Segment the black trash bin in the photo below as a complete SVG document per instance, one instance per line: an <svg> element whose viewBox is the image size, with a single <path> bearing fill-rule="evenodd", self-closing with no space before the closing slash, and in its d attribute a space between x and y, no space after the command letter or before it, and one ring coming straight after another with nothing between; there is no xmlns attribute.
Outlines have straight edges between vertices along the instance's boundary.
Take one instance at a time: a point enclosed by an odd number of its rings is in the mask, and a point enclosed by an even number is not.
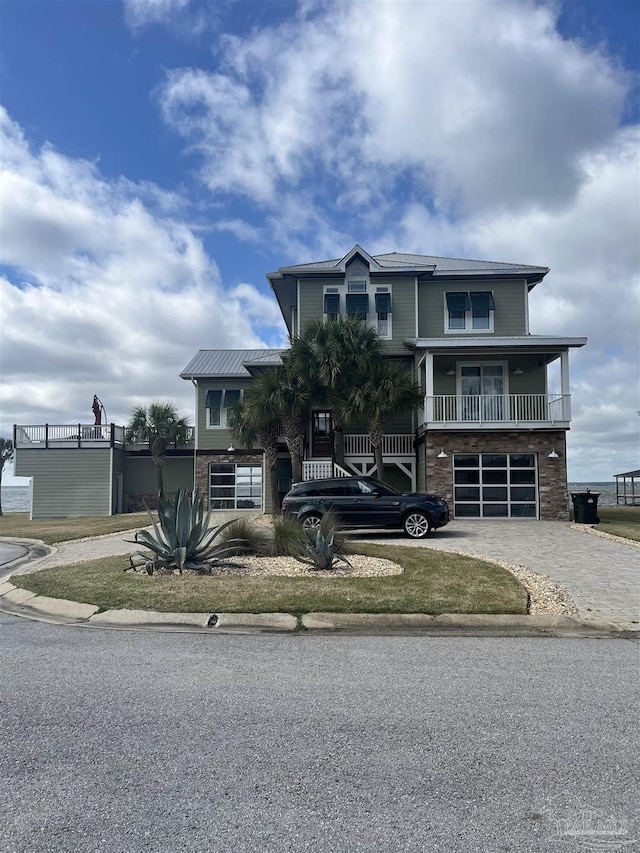
<svg viewBox="0 0 640 853"><path fill-rule="evenodd" d="M584 524L598 524L600 520L597 515L597 506L599 493L593 493L588 490L586 492L580 493L571 493L574 509L574 522Z"/></svg>

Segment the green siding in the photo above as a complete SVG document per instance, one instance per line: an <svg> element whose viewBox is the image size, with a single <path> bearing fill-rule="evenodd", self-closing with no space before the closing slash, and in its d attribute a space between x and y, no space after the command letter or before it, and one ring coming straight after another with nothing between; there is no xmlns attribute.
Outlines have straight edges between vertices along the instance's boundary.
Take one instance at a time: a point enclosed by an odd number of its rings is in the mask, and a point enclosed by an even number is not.
<svg viewBox="0 0 640 853"><path fill-rule="evenodd" d="M251 386L252 381L250 377L242 378L199 380L198 385L196 419L197 417L197 450L215 450L226 452L228 448L233 443L233 436L231 430L224 428L208 428L206 420L206 399L208 390L245 389Z"/></svg>
<svg viewBox="0 0 640 853"><path fill-rule="evenodd" d="M472 334L490 337L494 335L501 336L526 334L526 289L522 280L453 282L433 281L419 282L419 337L449 337L453 339L458 335L468 336ZM493 333L481 332L469 332L449 333L445 331L445 292L450 291L487 291L493 291L495 304L494 327Z"/></svg>
<svg viewBox="0 0 640 853"><path fill-rule="evenodd" d="M390 286L392 302L392 338L384 342L386 346L397 349L402 347L405 338L415 336L415 277L373 276L370 281L369 292L370 303L373 304L376 286ZM344 284L344 279L300 279L300 330L311 320L321 319L324 315L323 294L324 286L340 286Z"/></svg>
<svg viewBox="0 0 640 853"><path fill-rule="evenodd" d="M106 516L111 514L112 509L111 466L112 452L111 448L97 449L17 449L16 454L16 476L32 476L32 519L63 517Z"/></svg>
<svg viewBox="0 0 640 853"><path fill-rule="evenodd" d="M508 374L508 394L540 394L545 393L546 367L538 362L542 359L537 355L522 356L511 353L507 355L497 351L493 354L486 354L482 356L463 358L455 356L434 356L434 395L455 395L457 391L457 377L445 375L449 368L457 369L459 365L470 363L475 364L494 361L506 362ZM517 368L523 371L521 375L514 375L513 371Z"/></svg>
<svg viewBox="0 0 640 853"><path fill-rule="evenodd" d="M156 469L151 456L129 456L127 460L125 490L127 494L134 495L157 494ZM175 457L167 456L162 468L165 496L171 498L178 488L191 490L194 486L194 456L185 456Z"/></svg>

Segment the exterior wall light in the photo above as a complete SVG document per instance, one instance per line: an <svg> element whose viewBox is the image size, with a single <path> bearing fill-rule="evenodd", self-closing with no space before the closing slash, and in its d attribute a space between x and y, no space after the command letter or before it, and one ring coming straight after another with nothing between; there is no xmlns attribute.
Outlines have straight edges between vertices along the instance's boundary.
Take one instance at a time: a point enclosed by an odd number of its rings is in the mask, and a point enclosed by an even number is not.
<svg viewBox="0 0 640 853"><path fill-rule="evenodd" d="M516 368L513 372L514 375L522 375L524 371L518 367L516 367Z"/></svg>
<svg viewBox="0 0 640 853"><path fill-rule="evenodd" d="M456 370L452 367L451 367L446 371L446 375L449 376L455 376L456 374Z"/></svg>
<svg viewBox="0 0 640 853"><path fill-rule="evenodd" d="M548 454L548 458L553 459L557 459L559 458L559 454L555 451L555 448L553 448L551 452Z"/></svg>
<svg viewBox="0 0 640 853"><path fill-rule="evenodd" d="M232 444L228 447L227 452L231 453L235 452L235 449L233 445Z"/></svg>
<svg viewBox="0 0 640 853"><path fill-rule="evenodd" d="M443 448L442 448L440 452L437 456L436 458L442 459L443 458L447 458L448 455L445 452Z"/></svg>

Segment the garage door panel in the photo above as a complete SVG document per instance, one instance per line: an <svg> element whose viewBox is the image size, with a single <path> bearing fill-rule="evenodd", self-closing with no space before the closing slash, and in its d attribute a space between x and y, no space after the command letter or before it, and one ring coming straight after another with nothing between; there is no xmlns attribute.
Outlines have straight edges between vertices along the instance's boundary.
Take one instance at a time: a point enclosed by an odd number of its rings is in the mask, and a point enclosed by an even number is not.
<svg viewBox="0 0 640 853"><path fill-rule="evenodd" d="M536 456L532 454L489 453L485 454L454 454L454 516L460 518L537 518L537 493Z"/></svg>

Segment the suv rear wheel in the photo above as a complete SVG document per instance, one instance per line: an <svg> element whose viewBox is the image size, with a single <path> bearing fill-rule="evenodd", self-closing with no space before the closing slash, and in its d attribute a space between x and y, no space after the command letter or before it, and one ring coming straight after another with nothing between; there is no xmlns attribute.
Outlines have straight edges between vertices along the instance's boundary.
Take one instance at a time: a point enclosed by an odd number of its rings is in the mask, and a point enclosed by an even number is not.
<svg viewBox="0 0 640 853"><path fill-rule="evenodd" d="M404 533L411 538L420 539L428 536L432 527L430 519L425 513L416 510L410 512L405 518L403 524Z"/></svg>
<svg viewBox="0 0 640 853"><path fill-rule="evenodd" d="M309 513L302 518L301 523L303 530L306 532L314 531L320 526L321 522L321 515L314 513Z"/></svg>

